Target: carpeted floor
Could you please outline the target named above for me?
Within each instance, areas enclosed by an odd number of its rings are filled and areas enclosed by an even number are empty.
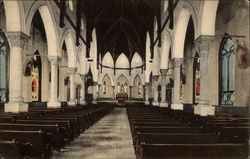
[[[67,147],[61,151],[63,152],[57,152],[53,153],[52,158],[55,159],[136,159],[135,155],[132,140],[128,119],[125,108],[116,108],[108,114],[97,123],[80,136],[76,138],[74,142],[66,146]]]

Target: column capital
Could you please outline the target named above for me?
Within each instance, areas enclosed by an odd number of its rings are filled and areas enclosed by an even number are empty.
[[[22,32],[8,32],[7,35],[10,42],[10,45],[14,47],[19,47],[23,49],[28,46],[29,37],[25,34]]]
[[[62,59],[60,57],[56,56],[49,56],[48,59],[51,63],[53,65],[58,65],[58,62]]]
[[[184,59],[183,61],[183,58],[174,58],[173,60],[174,66],[175,68],[180,67],[183,63]]]
[[[168,71],[168,69],[160,69],[161,74],[162,76],[166,76]]]
[[[202,35],[200,36],[194,41],[195,49],[198,53],[205,51],[207,51],[207,53],[210,49],[211,45],[212,45],[214,40],[214,36],[210,36]]]
[[[98,84],[98,82],[93,82],[93,86],[97,86]]]
[[[74,67],[70,67],[68,68],[68,72],[70,75],[74,75],[76,71],[76,68]]]

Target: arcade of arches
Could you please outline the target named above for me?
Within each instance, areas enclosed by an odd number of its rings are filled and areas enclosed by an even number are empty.
[[[86,43],[80,41],[80,45],[76,45],[76,34],[73,26],[77,23],[74,17],[78,14],[75,0],[66,2],[66,14],[71,18],[64,20],[65,26],[60,28],[59,19],[60,9],[54,1],[1,1],[0,6],[0,67],[0,97],[1,107],[6,112],[17,112],[28,111],[28,105],[45,105],[49,108],[56,108],[65,105],[72,106],[89,102],[108,101],[113,102],[120,93],[126,93],[130,102],[139,101],[157,106],[180,110],[192,108],[195,114],[205,115],[214,115],[215,111],[238,108],[246,109],[250,103],[249,72],[249,1],[245,0],[228,2],[216,0],[212,1],[195,1],[181,0],[174,6],[173,29],[163,23],[168,15],[168,1],[158,1],[159,5],[152,3],[149,14],[144,16],[142,12],[138,11],[138,16],[142,18],[147,27],[137,30],[141,25],[135,26],[127,14],[127,3],[123,4],[125,9],[116,22],[112,16],[109,23],[105,23],[106,30],[100,28],[101,19],[108,15],[104,13],[94,27],[91,18],[95,18],[95,14],[89,11],[87,0],[82,8],[81,23],[81,38],[86,39]],[[149,5],[141,3],[132,5],[140,7]],[[115,7],[115,1],[113,4],[103,6],[105,12],[105,7]],[[153,12],[158,7],[160,13]],[[116,25],[121,22],[121,28]]]

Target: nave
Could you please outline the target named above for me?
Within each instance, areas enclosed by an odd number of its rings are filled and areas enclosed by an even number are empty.
[[[126,108],[116,108],[113,110],[99,121],[93,126],[82,134],[73,142],[67,146],[62,151],[58,153],[52,154],[52,159],[66,159],[70,158],[75,159],[81,158],[102,159],[135,159],[135,153],[133,148],[132,137],[130,131],[130,129],[126,111]]]
[[[134,148],[134,153],[124,153],[139,159],[244,159],[248,159],[250,94],[250,34],[249,30],[250,0],[0,0],[0,158],[67,158],[85,156],[89,159],[98,155],[106,157],[113,153],[112,157],[119,157],[121,151],[130,151]],[[95,139],[104,138],[105,135],[121,137],[120,149],[110,150],[107,145],[103,146]],[[97,134],[92,138],[84,138],[106,125],[109,119],[114,125],[109,127],[112,133],[104,134]],[[124,105],[124,109],[118,109],[119,104]],[[96,146],[85,146],[91,142]],[[115,132],[121,129],[122,133]],[[99,151],[102,147],[103,153]]]
[[[100,103],[96,105],[92,105],[60,108],[52,110],[44,108],[40,109],[35,108],[31,109],[29,113],[15,114],[0,113],[0,154],[2,158],[50,158],[55,159],[68,158],[79,159],[77,158],[110,159],[176,159],[247,159],[249,156],[249,117],[245,116],[238,116],[228,113],[219,113],[212,117],[202,117],[187,111],[181,111],[135,103],[125,104],[122,109],[120,105],[105,103]]]

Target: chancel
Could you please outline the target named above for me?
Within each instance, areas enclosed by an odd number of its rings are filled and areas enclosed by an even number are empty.
[[[0,0],[0,159],[41,158],[63,159],[62,158],[83,159],[249,159],[249,135],[250,123],[249,119],[250,93],[250,63],[249,0],[63,0]]]

